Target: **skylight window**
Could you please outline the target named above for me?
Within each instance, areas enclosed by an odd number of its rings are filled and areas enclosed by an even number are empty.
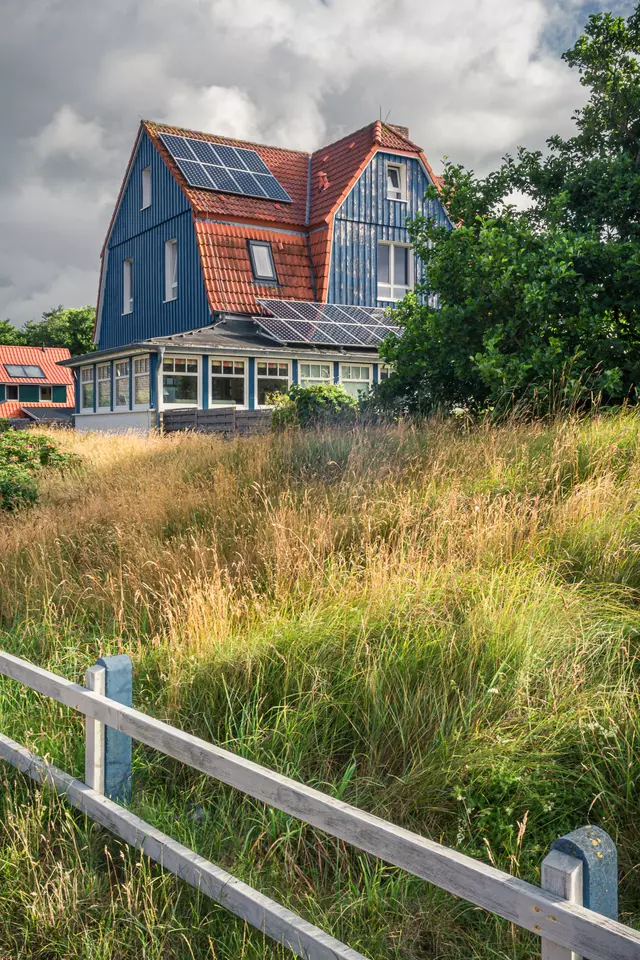
[[[249,241],[249,249],[253,274],[256,281],[278,282],[270,243],[261,241]]]
[[[34,365],[5,364],[5,368],[9,376],[13,378],[40,378],[44,379],[45,376],[40,366]]]

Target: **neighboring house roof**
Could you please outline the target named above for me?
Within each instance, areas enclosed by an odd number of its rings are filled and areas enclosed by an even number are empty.
[[[0,383],[12,385],[23,384],[36,385],[49,384],[53,385],[72,384],[73,380],[69,371],[57,365],[59,361],[68,359],[70,355],[69,349],[62,347],[43,347],[0,345]],[[5,368],[7,364],[39,366],[44,374],[41,378],[11,377]]]
[[[255,143],[143,120],[121,189],[118,204],[122,196],[142,133],[148,135],[189,202],[193,215],[204,280],[211,312],[260,313],[256,298],[271,294],[254,281],[246,241],[250,238],[271,240],[280,286],[274,295],[279,297],[326,301],[328,292],[333,216],[375,153],[380,150],[414,156],[422,163],[427,174],[436,185],[440,185],[421,148],[410,140],[405,129],[378,120],[312,153]],[[195,188],[189,185],[161,139],[161,134],[177,135],[256,151],[291,198],[291,203],[274,201]],[[100,292],[96,322],[97,336],[101,320],[102,296]],[[118,208],[117,204],[102,253],[107,247]]]
[[[61,419],[71,415],[73,411],[73,404],[58,404],[47,401],[38,402],[37,406],[34,406],[32,401],[28,404],[24,404],[17,400],[0,402],[0,419],[11,418],[19,419],[30,415],[32,419],[37,419],[33,415],[28,414],[26,410],[37,411],[45,415],[37,418],[41,419],[47,418],[47,411],[52,410],[51,418],[55,419]]]
[[[45,421],[47,422],[59,420],[66,420],[71,418],[73,414],[73,407],[57,405],[42,404],[37,406],[22,406],[22,413],[34,421]]]

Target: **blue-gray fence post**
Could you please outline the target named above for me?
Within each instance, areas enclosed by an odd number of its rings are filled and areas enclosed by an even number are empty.
[[[618,920],[618,867],[616,846],[607,832],[597,826],[584,826],[554,841],[542,864],[542,888],[614,920]],[[579,960],[573,952],[547,940],[542,939],[542,960]]]
[[[130,736],[106,726],[105,731],[104,762],[104,792],[107,797],[120,803],[128,804],[131,800],[132,786],[132,740]],[[105,696],[126,706],[132,707],[132,662],[126,654],[99,658],[97,665],[105,668]]]

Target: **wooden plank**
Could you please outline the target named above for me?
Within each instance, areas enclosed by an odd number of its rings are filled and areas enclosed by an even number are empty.
[[[582,905],[583,900],[583,863],[576,858],[553,849],[542,862],[541,875],[542,888],[561,897],[565,900]],[[569,949],[543,938],[541,942],[541,960],[583,960],[580,956]]]
[[[105,726],[91,717],[87,716],[85,720],[85,784],[98,793],[104,794]],[[106,671],[104,666],[96,665],[86,670],[86,687],[98,695],[104,696],[106,691]]]
[[[285,945],[299,956],[313,960],[367,960],[362,955],[202,857],[78,780],[44,761],[6,736],[0,734],[0,756],[37,782],[50,784],[75,807],[159,864],[274,940]]]
[[[357,847],[523,927],[594,960],[640,960],[640,932],[634,930],[474,859],[374,816],[135,710],[100,697],[72,682],[6,653],[0,653],[0,672],[60,702],[91,716],[184,763]]]

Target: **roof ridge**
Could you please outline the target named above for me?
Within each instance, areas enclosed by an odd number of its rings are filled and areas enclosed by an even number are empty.
[[[242,144],[259,148],[277,150],[305,157],[311,157],[310,151],[297,150],[290,148],[264,143],[260,143],[235,137],[193,129],[177,125],[142,119],[141,123],[145,128],[149,127],[153,127],[158,130],[166,129],[175,130],[179,130],[186,134],[196,134],[203,137],[215,137],[229,141],[231,141],[235,144]]]

